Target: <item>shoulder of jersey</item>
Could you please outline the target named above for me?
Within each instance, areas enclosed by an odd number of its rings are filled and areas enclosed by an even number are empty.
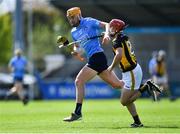
[[[94,18],[90,17],[86,17],[82,19],[86,21],[88,20],[92,20]]]
[[[117,39],[118,40],[128,40],[128,36],[127,36],[123,34],[118,34]]]
[[[90,21],[97,20],[91,17],[85,17],[87,18],[83,18],[83,22],[86,23],[88,23]]]

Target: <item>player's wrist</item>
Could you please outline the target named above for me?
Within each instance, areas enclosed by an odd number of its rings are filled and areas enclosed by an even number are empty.
[[[104,35],[104,37],[110,37],[109,32],[105,32]]]

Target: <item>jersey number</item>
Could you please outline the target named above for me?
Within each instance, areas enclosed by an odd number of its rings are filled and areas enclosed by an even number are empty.
[[[127,41],[128,46],[131,54],[134,54],[134,50],[133,49],[130,41]]]

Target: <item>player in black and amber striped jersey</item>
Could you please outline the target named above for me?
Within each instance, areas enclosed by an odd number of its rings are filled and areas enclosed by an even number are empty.
[[[116,37],[113,41],[113,50],[115,55],[116,53],[116,49],[118,48],[122,48],[122,57],[119,64],[122,71],[123,72],[131,71],[132,70],[137,66],[137,62],[135,54],[132,48],[132,46],[128,38],[129,37],[121,33],[118,33]]]
[[[163,89],[163,93],[165,91],[171,101],[177,100],[176,99],[172,94],[171,90],[169,89],[168,82],[168,75],[166,66],[166,62],[165,58],[166,52],[163,50],[159,50],[156,57],[154,64],[152,65],[153,67],[153,71],[151,71],[155,73],[152,74],[152,78],[155,83]],[[157,96],[159,96],[159,93],[157,93]]]
[[[149,91],[150,94],[155,98],[156,98],[155,90],[160,92],[159,87],[149,80],[144,85],[140,86],[142,81],[142,71],[140,66],[137,62],[136,57],[132,48],[132,46],[127,36],[122,33],[122,31],[125,27],[125,23],[121,20],[117,19],[114,19],[110,21],[109,26],[110,31],[109,32],[110,36],[112,37],[113,49],[115,55],[111,65],[109,66],[108,71],[112,71],[115,66],[119,65],[122,71],[122,79],[124,83],[125,83],[121,93],[121,103],[122,105],[127,107],[128,110],[132,116],[134,120],[134,123],[130,125],[132,126],[130,127],[142,127],[143,125],[140,120],[136,110],[135,104],[133,102],[138,98],[139,98],[144,91]]]

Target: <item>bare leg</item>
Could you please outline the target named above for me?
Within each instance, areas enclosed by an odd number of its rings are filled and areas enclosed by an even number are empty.
[[[28,97],[25,97],[24,93],[23,95],[23,83],[21,82],[15,82],[14,86],[12,87],[10,91],[8,91],[6,95],[6,99],[8,99],[8,97],[14,94],[17,94],[19,98],[23,103],[25,106],[28,102]]]
[[[14,85],[10,90],[10,91],[7,92],[7,96],[9,96],[13,94],[17,93],[17,89]]]
[[[129,98],[129,102],[127,103],[132,103],[138,98],[142,95],[141,94],[139,91],[135,91],[134,95]]]
[[[141,127],[144,125],[142,125],[136,110],[135,104],[132,102],[130,102],[136,100],[139,96],[140,95],[137,90],[133,91],[126,89],[122,89],[121,98],[121,104],[124,106],[126,106],[129,112],[134,120],[134,123],[136,124],[132,124],[133,126],[131,127]]]
[[[22,99],[22,102],[24,98],[23,91],[23,84],[19,82],[15,84],[17,91],[17,93],[21,101]]]
[[[130,103],[132,104],[129,104],[126,106],[134,121],[133,125],[132,123],[131,126],[132,127],[142,127],[143,125],[141,122],[136,110],[136,107],[134,103]]]
[[[70,114],[72,115],[68,117],[63,119],[63,121],[65,121],[69,122],[81,119],[82,116],[81,111],[83,101],[85,92],[84,89],[85,91],[85,83],[90,80],[97,75],[97,72],[85,65],[81,70],[77,76],[75,81],[76,91],[76,107],[74,111],[74,113]]]
[[[136,108],[134,103],[131,103],[126,106],[129,112],[133,117],[137,115],[137,113]]]
[[[81,70],[77,76],[75,81],[76,91],[76,103],[81,103],[81,104],[83,103],[84,93],[84,87],[86,82],[90,80],[97,75],[97,72],[90,68],[86,66],[84,66]]]
[[[123,106],[127,106],[127,105],[132,103],[138,98],[142,95],[141,94],[138,90],[133,91],[126,89],[122,89],[121,94],[121,103]]]
[[[136,109],[134,103],[131,102],[131,104],[129,100],[133,95],[135,92],[136,94],[136,91],[132,91],[127,89],[122,89],[121,96],[121,103],[122,105],[127,107],[131,115],[133,116],[137,115]]]
[[[11,90],[7,92],[6,96],[8,97],[14,94],[18,94],[19,87],[17,82],[15,82],[14,86],[10,89]]]
[[[109,84],[114,88],[119,88],[117,89],[122,88],[123,88],[124,84],[124,82],[123,81],[118,79],[118,78],[113,71],[106,70],[101,73],[99,75],[100,78]]]

